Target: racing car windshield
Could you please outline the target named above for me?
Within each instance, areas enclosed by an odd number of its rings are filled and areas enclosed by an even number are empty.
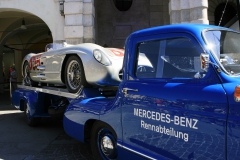
[[[50,43],[45,46],[45,50],[46,52],[49,51],[59,49],[64,47],[64,44],[58,43]]]
[[[211,51],[217,61],[222,68],[227,74],[234,75],[240,75],[240,34],[236,32],[224,30],[208,30],[203,34],[205,38],[207,45]]]

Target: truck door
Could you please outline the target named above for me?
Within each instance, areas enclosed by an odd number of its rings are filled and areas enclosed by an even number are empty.
[[[123,147],[126,152],[146,158],[159,159],[225,159],[225,134],[227,102],[225,92],[212,66],[206,71],[201,70],[200,63],[200,54],[204,52],[199,43],[191,36],[187,34],[175,34],[167,34],[137,38],[132,42],[137,46],[132,48],[130,56],[127,68],[127,75],[123,84],[122,93],[122,115],[123,137]]]

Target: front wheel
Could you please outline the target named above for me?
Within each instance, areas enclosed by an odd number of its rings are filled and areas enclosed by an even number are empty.
[[[25,101],[24,103],[24,114],[27,124],[32,127],[36,126],[39,122],[40,120],[40,118],[32,117],[31,118],[30,113],[28,107],[28,105]]]
[[[87,86],[87,81],[86,83],[85,75],[82,63],[79,57],[77,56],[73,56],[69,57],[66,63],[65,74],[65,83],[67,88],[69,92],[73,93],[77,93],[80,90],[81,86]]]
[[[117,153],[117,144],[116,135],[112,128],[108,125],[104,123],[100,122],[96,122],[93,127],[91,134],[91,146],[92,152],[95,158],[95,159],[100,160],[104,159],[105,160],[110,160],[117,159],[118,154]]]

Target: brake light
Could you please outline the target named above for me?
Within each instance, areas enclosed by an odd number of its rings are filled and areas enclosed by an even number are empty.
[[[239,85],[235,87],[234,94],[234,98],[236,102],[240,102],[240,85]]]

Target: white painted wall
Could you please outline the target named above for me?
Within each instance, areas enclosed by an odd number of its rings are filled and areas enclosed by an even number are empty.
[[[64,40],[64,24],[65,26],[64,18],[60,13],[59,6],[60,8],[59,1],[60,0],[1,0],[0,3],[0,12],[2,7],[5,11],[8,10],[21,10],[36,16],[43,20],[47,25],[50,29],[52,33],[53,41],[60,41]]]

